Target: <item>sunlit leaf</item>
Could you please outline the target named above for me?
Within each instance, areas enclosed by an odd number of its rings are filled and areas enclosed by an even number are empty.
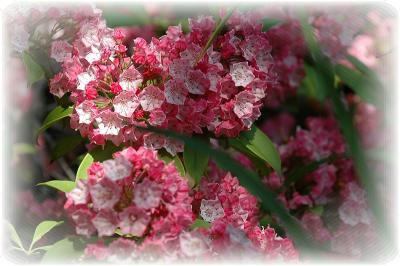
[[[201,228],[205,228],[207,229],[211,227],[211,223],[208,222],[201,219],[196,219],[190,227],[191,227],[191,229]]]
[[[63,221],[57,222],[59,221],[43,221],[36,227],[32,240],[29,250],[32,250],[32,248],[38,240],[39,240],[46,234],[55,227],[63,223]]]
[[[71,191],[75,188],[75,184],[76,185],[74,181],[62,180],[52,180],[50,181],[36,184],[38,185],[42,185],[51,187],[59,190],[63,192],[67,193]]]
[[[47,251],[44,255],[41,262],[44,263],[51,263],[58,262],[56,263],[69,262],[75,261],[83,254],[83,250],[76,250],[74,247],[74,242],[71,240],[66,238],[57,242],[47,249]]]

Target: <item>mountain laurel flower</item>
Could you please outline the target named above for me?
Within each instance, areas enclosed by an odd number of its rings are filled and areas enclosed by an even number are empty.
[[[95,162],[88,168],[88,179],[78,183],[78,187],[67,194],[67,202],[64,207],[74,222],[77,234],[89,236],[97,232],[98,236],[112,236],[118,228],[124,234],[157,240],[168,239],[173,239],[177,240],[181,231],[189,228],[194,219],[191,203],[192,199],[189,193],[190,189],[187,180],[180,175],[172,163],[166,164],[158,158],[156,152],[142,147],[135,149],[131,147],[113,154],[113,158],[102,162]]]
[[[50,92],[59,97],[70,91],[70,99],[74,105],[73,117],[78,114],[79,120],[71,119],[71,127],[77,130],[93,144],[103,145],[108,139],[118,145],[122,144],[144,145],[153,149],[163,148],[172,154],[182,151],[182,145],[172,145],[165,137],[143,134],[132,137],[130,133],[134,127],[150,125],[191,135],[210,131],[217,137],[221,136],[236,137],[241,131],[248,130],[259,116],[262,105],[276,79],[276,75],[272,68],[274,61],[271,55],[271,46],[266,33],[261,31],[262,27],[261,20],[255,19],[249,20],[245,17],[252,15],[235,12],[235,19],[227,22],[228,32],[217,37],[202,58],[198,58],[210,35],[215,24],[214,18],[201,16],[195,19],[190,19],[190,32],[185,34],[180,26],[170,26],[163,37],[153,38],[149,42],[139,37],[133,41],[133,56],[127,56],[126,47],[121,44],[121,31],[109,29],[102,20],[85,22],[80,27],[71,48],[74,52],[65,59],[62,65],[62,72],[51,80]],[[55,51],[70,51],[64,43],[55,43]],[[59,58],[64,55],[59,52]]]

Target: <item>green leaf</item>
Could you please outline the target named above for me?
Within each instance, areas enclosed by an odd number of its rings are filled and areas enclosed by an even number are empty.
[[[211,224],[208,222],[201,219],[196,219],[190,227],[192,230],[198,228],[205,228],[207,229],[211,227]]]
[[[204,153],[198,152],[185,145],[183,154],[183,158],[186,169],[189,175],[189,176],[193,178],[195,182],[195,184],[199,184],[201,177],[203,176],[206,169],[208,165],[209,157],[208,155]]]
[[[84,157],[79,166],[76,175],[76,181],[80,179],[87,179],[87,170],[92,163],[95,162],[102,162],[108,159],[112,158],[112,154],[120,150],[121,150],[122,147],[113,145],[111,142],[107,142],[104,148],[100,146],[87,153]]]
[[[63,221],[58,222],[56,221],[43,221],[36,227],[32,240],[29,250],[30,252],[32,249],[32,248],[38,240],[39,240],[46,234],[55,227],[63,223]]]
[[[11,240],[22,250],[25,251],[25,248],[24,248],[21,240],[13,225],[10,222],[6,221],[5,222],[10,233]]]
[[[76,175],[76,181],[80,179],[85,180],[87,179],[87,170],[94,161],[94,160],[93,156],[89,153],[87,153],[81,162],[78,168]]]
[[[356,92],[363,100],[378,106],[382,103],[381,95],[379,95],[380,84],[375,80],[373,80],[371,76],[368,76],[342,65],[335,66],[335,71],[339,78]]]
[[[41,128],[39,128],[36,134],[37,136],[56,123],[61,120],[65,118],[70,116],[70,113],[71,115],[73,111],[73,107],[70,107],[64,108],[60,106],[58,106],[50,112],[45,119]]]
[[[308,97],[314,98],[320,101],[323,101],[326,97],[326,90],[323,88],[324,84],[320,77],[314,68],[306,63],[304,64],[306,75],[303,80],[300,88],[299,93],[301,92],[305,93]]]
[[[45,76],[45,74],[41,66],[35,62],[33,58],[26,52],[24,52],[22,56],[23,61],[25,65],[26,70],[28,75],[28,82],[29,86],[31,86],[36,82],[44,78]]]
[[[57,141],[51,153],[51,158],[54,160],[59,158],[71,151],[80,144],[83,140],[81,136],[77,135],[72,135],[74,136],[67,136],[62,138]]]
[[[263,27],[262,31],[267,31],[273,27],[280,24],[281,22],[282,24],[282,21],[277,19],[272,19],[268,18],[263,20]]]
[[[56,263],[67,262],[71,262],[78,259],[83,253],[83,250],[77,251],[79,250],[75,250],[73,241],[66,238],[57,242],[50,247],[44,255],[41,262],[44,263],[51,263],[58,262]]]
[[[167,164],[173,161],[176,168],[180,174],[181,176],[185,176],[185,169],[183,164],[181,160],[177,155],[175,156],[170,155],[169,153],[163,150],[159,150],[157,153],[159,159],[163,160]]]
[[[310,208],[310,211],[315,214],[319,216],[321,216],[323,214],[324,210],[324,206],[322,205],[317,205],[312,208]]]
[[[63,192],[67,193],[71,191],[75,188],[75,184],[76,185],[74,181],[60,180],[53,180],[46,182],[38,183],[37,186],[42,185],[51,187],[59,190]]]
[[[241,133],[237,140],[241,142],[244,146],[258,157],[263,160],[267,163],[277,172],[281,175],[281,162],[279,154],[271,140],[259,129],[255,126],[253,126],[250,131],[245,131]]]

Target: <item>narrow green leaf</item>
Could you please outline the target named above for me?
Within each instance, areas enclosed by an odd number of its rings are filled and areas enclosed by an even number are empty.
[[[78,168],[76,175],[76,181],[80,179],[84,180],[87,179],[87,170],[94,161],[94,160],[93,156],[89,153],[87,153],[81,162]]]
[[[282,24],[282,21],[277,19],[272,19],[268,18],[263,20],[263,27],[262,31],[267,31],[273,27],[280,24],[281,22]]]
[[[76,185],[74,181],[62,180],[53,180],[46,182],[38,183],[37,186],[42,185],[51,187],[59,190],[63,192],[67,193],[71,191],[75,188],[75,184]]]
[[[69,262],[75,261],[83,254],[83,250],[77,251],[79,250],[75,250],[74,246],[74,242],[66,238],[57,242],[50,247],[44,255],[41,262],[44,263],[53,263],[58,262],[56,263]]]
[[[237,138],[244,146],[261,159],[268,163],[276,172],[281,173],[281,162],[279,154],[271,140],[259,129],[255,126],[253,126],[250,131],[246,131],[242,132],[238,138]]]
[[[379,106],[382,100],[380,95],[377,94],[380,88],[378,83],[371,78],[370,76],[364,75],[361,73],[342,65],[335,66],[335,71],[339,78],[350,87],[364,100],[375,105]]]
[[[211,227],[211,224],[208,222],[201,219],[196,219],[190,227],[192,230],[198,228],[205,228],[207,229]]]
[[[39,128],[36,134],[37,136],[56,123],[61,120],[65,118],[70,116],[70,113],[71,115],[73,111],[73,107],[70,107],[64,108],[60,106],[58,106],[50,112],[45,119],[41,128]]]
[[[57,141],[51,153],[51,158],[54,160],[59,158],[63,156],[74,149],[76,147],[83,141],[82,137],[78,135],[75,135],[71,136],[67,136],[62,138]]]
[[[25,248],[24,248],[21,240],[17,232],[14,227],[10,222],[6,221],[5,222],[10,233],[11,240],[23,251],[25,251]]]
[[[35,62],[33,58],[26,52],[24,52],[22,56],[23,61],[25,65],[26,70],[28,75],[28,82],[29,86],[31,86],[36,82],[44,78],[45,76],[45,74],[41,66]]]
[[[225,25],[226,23],[233,13],[235,9],[236,8],[231,8],[222,19],[216,27],[209,38],[206,44],[203,48],[201,52],[196,59],[196,64],[202,60],[208,49],[216,38]]]
[[[208,165],[209,157],[208,155],[204,153],[198,152],[185,145],[184,151],[183,154],[183,158],[186,169],[188,173],[194,180],[196,184],[199,184],[201,177],[203,176],[206,169]]]
[[[55,227],[63,223],[63,221],[58,222],[56,221],[43,221],[36,227],[32,240],[29,250],[30,252],[32,249],[32,248],[38,240],[39,240],[46,234]]]

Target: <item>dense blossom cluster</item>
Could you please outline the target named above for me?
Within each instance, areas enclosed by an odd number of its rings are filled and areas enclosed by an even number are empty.
[[[347,243],[343,238],[353,230],[366,233],[366,239],[373,240],[376,235],[373,228],[373,223],[366,199],[365,192],[358,183],[352,160],[345,156],[345,144],[335,120],[331,117],[324,118],[318,117],[308,117],[306,121],[307,129],[298,128],[293,136],[286,141],[282,141],[279,147],[285,173],[289,173],[297,167],[317,162],[329,158],[333,159],[320,164],[317,169],[307,174],[298,181],[293,181],[292,186],[285,186],[287,174],[282,177],[274,172],[265,177],[264,181],[271,188],[279,192],[279,197],[288,209],[300,216],[303,225],[311,233],[315,240],[322,242],[330,241],[332,250],[336,252],[353,256],[360,256],[362,248],[358,238],[350,237],[352,243]],[[287,112],[269,120],[264,127],[267,133],[272,132],[292,132],[294,124],[285,122],[295,120]],[[326,218],[321,213],[315,212],[316,208],[325,208]],[[338,220],[332,219],[333,214]],[[346,242],[345,249],[342,242]]]
[[[151,133],[145,134],[135,127],[150,125],[186,133],[202,133],[206,130],[214,132],[216,136],[224,135],[231,137],[238,135],[242,130],[247,130],[260,115],[260,108],[267,89],[275,78],[270,69],[273,61],[269,52],[271,48],[266,34],[261,31],[262,25],[245,14],[235,13],[228,22],[230,30],[217,38],[201,59],[202,50],[215,27],[215,21],[210,17],[201,17],[189,20],[190,34],[184,35],[180,26],[170,26],[166,34],[158,39],[153,37],[149,44],[142,38],[135,38],[132,57],[126,56],[127,48],[121,43],[124,38],[121,30],[110,31],[101,23],[89,23],[80,29],[74,42],[72,56],[63,62],[63,71],[51,79],[50,90],[54,95],[61,97],[67,92],[71,93],[70,99],[74,102],[75,110],[71,118],[71,126],[89,138],[94,144],[103,144],[105,140],[110,140],[117,144],[132,142],[156,149],[163,147],[173,155],[182,150],[182,146],[178,143]]]
[[[219,21],[224,23],[221,29],[212,16],[201,15],[188,20],[188,29],[151,19],[147,25],[109,28],[100,10],[89,4],[77,8],[32,6],[13,9],[6,21],[12,51],[9,66],[8,84],[15,89],[15,104],[26,112],[31,109],[35,98],[31,89],[31,62],[42,80],[49,78],[49,92],[57,98],[57,103],[71,106],[70,127],[80,133],[64,132],[62,141],[52,130],[40,135],[38,149],[44,180],[54,176],[63,185],[67,175],[72,181],[74,173],[64,159],[53,160],[46,152],[54,147],[54,158],[65,141],[78,140],[94,153],[107,144],[120,150],[101,162],[93,162],[87,170],[87,179],[78,178],[73,189],[64,196],[37,202],[31,192],[15,194],[28,222],[49,218],[60,220],[64,214],[84,243],[84,254],[79,260],[100,260],[114,263],[171,262],[185,261],[212,262],[229,259],[241,260],[298,262],[299,251],[290,238],[290,230],[281,226],[283,217],[274,211],[262,210],[258,200],[228,171],[223,170],[210,160],[199,181],[191,176],[193,168],[180,141],[143,129],[149,126],[204,137],[217,149],[226,149],[242,166],[259,174],[264,185],[275,193],[293,219],[297,219],[315,242],[330,249],[331,254],[360,258],[376,248],[379,239],[374,218],[367,203],[367,195],[357,175],[351,153],[333,113],[328,94],[325,101],[316,96],[320,88],[314,86],[310,70],[320,66],[307,48],[300,21],[291,8],[261,9],[245,12],[233,11],[225,22],[226,10],[221,10]],[[384,40],[392,32],[393,20],[376,11],[362,15],[357,8],[351,15],[336,8],[332,12],[319,8],[312,11],[308,19],[319,46],[333,64],[341,64],[367,75],[347,59],[350,54],[378,73],[383,70],[379,60],[390,50]],[[337,73],[340,100],[352,116],[354,127],[358,131],[362,148],[369,149],[365,157],[372,170],[382,173],[386,170],[376,152],[387,144],[389,135],[380,108],[364,101],[353,86]],[[279,154],[282,170],[279,174],[253,148],[263,142],[257,135],[235,138],[242,132],[250,129],[262,115],[260,128],[272,141]],[[148,5],[145,9],[155,17],[165,13],[178,22],[172,11]],[[12,164],[20,166],[19,149],[15,148]],[[67,148],[68,158],[77,157],[76,150]],[[182,176],[174,164],[181,166],[188,176]],[[380,179],[377,189],[385,190]],[[160,157],[172,159],[168,164]],[[35,88],[43,84],[35,80]]]
[[[252,259],[265,259],[285,261],[297,261],[298,253],[290,239],[279,237],[272,228],[261,228],[258,224],[258,208],[257,199],[240,186],[237,179],[228,173],[221,177],[219,173],[211,178],[213,182],[203,178],[201,186],[194,196],[193,209],[199,218],[211,224],[210,228],[199,228],[192,230],[187,229],[181,230],[175,238],[168,238],[168,241],[147,237],[140,244],[132,239],[119,238],[107,246],[102,241],[86,246],[85,253],[86,258],[104,259],[115,262],[144,261],[170,261],[182,260],[211,261],[225,259],[228,254],[233,258],[240,258],[245,259],[249,255],[253,256]],[[217,174],[213,170],[211,173]]]
[[[306,48],[299,21],[295,20],[290,20],[286,22],[273,27],[267,31],[267,36],[272,48],[271,53],[274,59],[273,69],[277,76],[277,81],[268,92],[268,96],[265,103],[268,106],[277,107],[286,99],[295,96],[298,88],[305,74],[304,67],[304,58],[306,54]]]
[[[88,179],[80,181],[78,186],[68,194],[65,208],[70,215],[76,227],[76,232],[81,235],[89,236],[97,232],[98,236],[107,236],[114,235],[117,227],[122,234],[164,241],[175,238],[182,230],[192,223],[193,219],[191,208],[191,201],[187,180],[183,179],[172,164],[165,165],[163,161],[158,159],[155,152],[142,148],[136,149],[128,148],[115,154],[113,159],[107,160],[102,163],[94,163],[88,170]]]

